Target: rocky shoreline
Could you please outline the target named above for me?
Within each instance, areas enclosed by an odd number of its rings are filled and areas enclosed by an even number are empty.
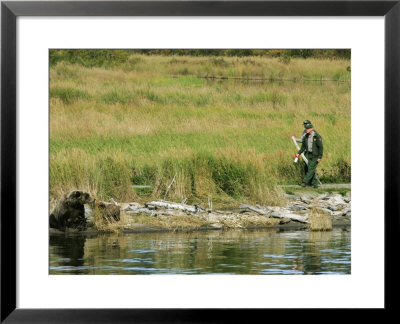
[[[188,231],[234,229],[278,228],[287,229],[310,229],[313,214],[321,214],[330,221],[331,227],[344,226],[351,226],[351,199],[350,195],[343,196],[337,193],[327,194],[319,194],[311,192],[298,195],[292,195],[286,194],[287,202],[286,207],[266,206],[241,204],[238,208],[230,210],[215,210],[204,208],[198,205],[190,205],[165,201],[154,201],[142,204],[136,202],[124,203],[114,203],[121,209],[121,221],[112,224],[111,230],[117,230],[124,233],[138,233],[160,231]],[[85,213],[89,226],[86,232],[94,232],[90,225],[94,222],[93,212],[91,208],[85,205]]]

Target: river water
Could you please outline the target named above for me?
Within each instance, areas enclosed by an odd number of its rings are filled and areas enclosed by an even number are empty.
[[[78,234],[50,234],[49,274],[56,274],[181,274],[286,274],[320,274],[328,275],[351,274],[351,241],[350,228],[337,228],[329,232],[291,231],[274,229],[264,230],[246,230],[208,231],[185,233],[145,233],[86,235]]]

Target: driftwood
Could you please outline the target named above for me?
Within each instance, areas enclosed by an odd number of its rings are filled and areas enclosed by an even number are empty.
[[[143,208],[129,207],[131,208],[127,208],[123,211],[128,214],[146,214],[150,216],[154,216],[155,212],[154,211],[147,208]]]
[[[256,206],[253,206],[245,204],[241,204],[240,207],[240,212],[251,211],[268,217],[281,218],[286,218],[291,220],[300,222],[304,223],[308,223],[307,217],[294,214],[291,213],[285,210],[283,211],[279,210],[269,210],[260,208]]]
[[[286,212],[282,212],[274,211],[271,213],[271,217],[278,218],[286,218],[303,223],[309,223],[309,221],[307,219],[307,217],[294,214]]]
[[[204,210],[197,206],[193,206],[182,204],[164,201],[153,201],[142,205],[133,202],[128,204],[125,204],[122,208],[123,211],[128,214],[146,214],[150,216],[165,215],[175,216],[179,216],[186,215],[182,212],[190,212],[195,213]]]
[[[215,211],[211,211],[210,215],[213,214],[227,215],[231,215],[235,213],[231,211],[213,210]]]
[[[269,216],[270,213],[266,210],[253,206],[245,204],[241,204],[240,207],[240,212],[252,211],[265,216]]]
[[[195,213],[203,210],[202,208],[196,205],[193,206],[189,205],[176,203],[165,201],[151,201],[153,202],[146,203],[145,206],[150,209],[162,208],[167,209],[174,209]]]

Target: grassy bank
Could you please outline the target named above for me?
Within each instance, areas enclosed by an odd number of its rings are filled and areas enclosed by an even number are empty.
[[[168,193],[167,199],[179,201],[186,198],[191,203],[206,203],[211,195],[215,207],[233,205],[240,201],[274,204],[282,204],[282,192],[275,183],[296,183],[302,175],[302,165],[293,165],[294,146],[290,139],[292,135],[301,136],[303,120],[310,119],[324,140],[325,154],[318,171],[322,182],[350,182],[350,76],[348,60],[291,59],[289,63],[275,58],[253,57],[201,57],[132,55],[123,63],[104,68],[83,66],[60,61],[50,69],[50,195],[55,197],[72,188],[84,188],[102,199],[112,198],[122,201],[164,198],[167,188],[175,176],[175,180]],[[229,80],[209,80],[205,76],[252,78],[265,78],[269,81]],[[135,191],[132,185],[151,185],[151,190]],[[305,81],[327,79],[340,82]],[[273,81],[278,79],[292,80],[283,82]]]

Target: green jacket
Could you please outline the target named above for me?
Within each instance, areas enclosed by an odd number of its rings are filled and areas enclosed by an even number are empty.
[[[314,136],[312,144],[312,153],[313,157],[315,157],[321,159],[323,155],[323,147],[322,138],[314,129]],[[308,139],[309,135],[307,133],[307,135],[303,137],[302,144],[302,145],[298,153],[299,154],[304,153],[302,152],[307,151],[308,145]]]

